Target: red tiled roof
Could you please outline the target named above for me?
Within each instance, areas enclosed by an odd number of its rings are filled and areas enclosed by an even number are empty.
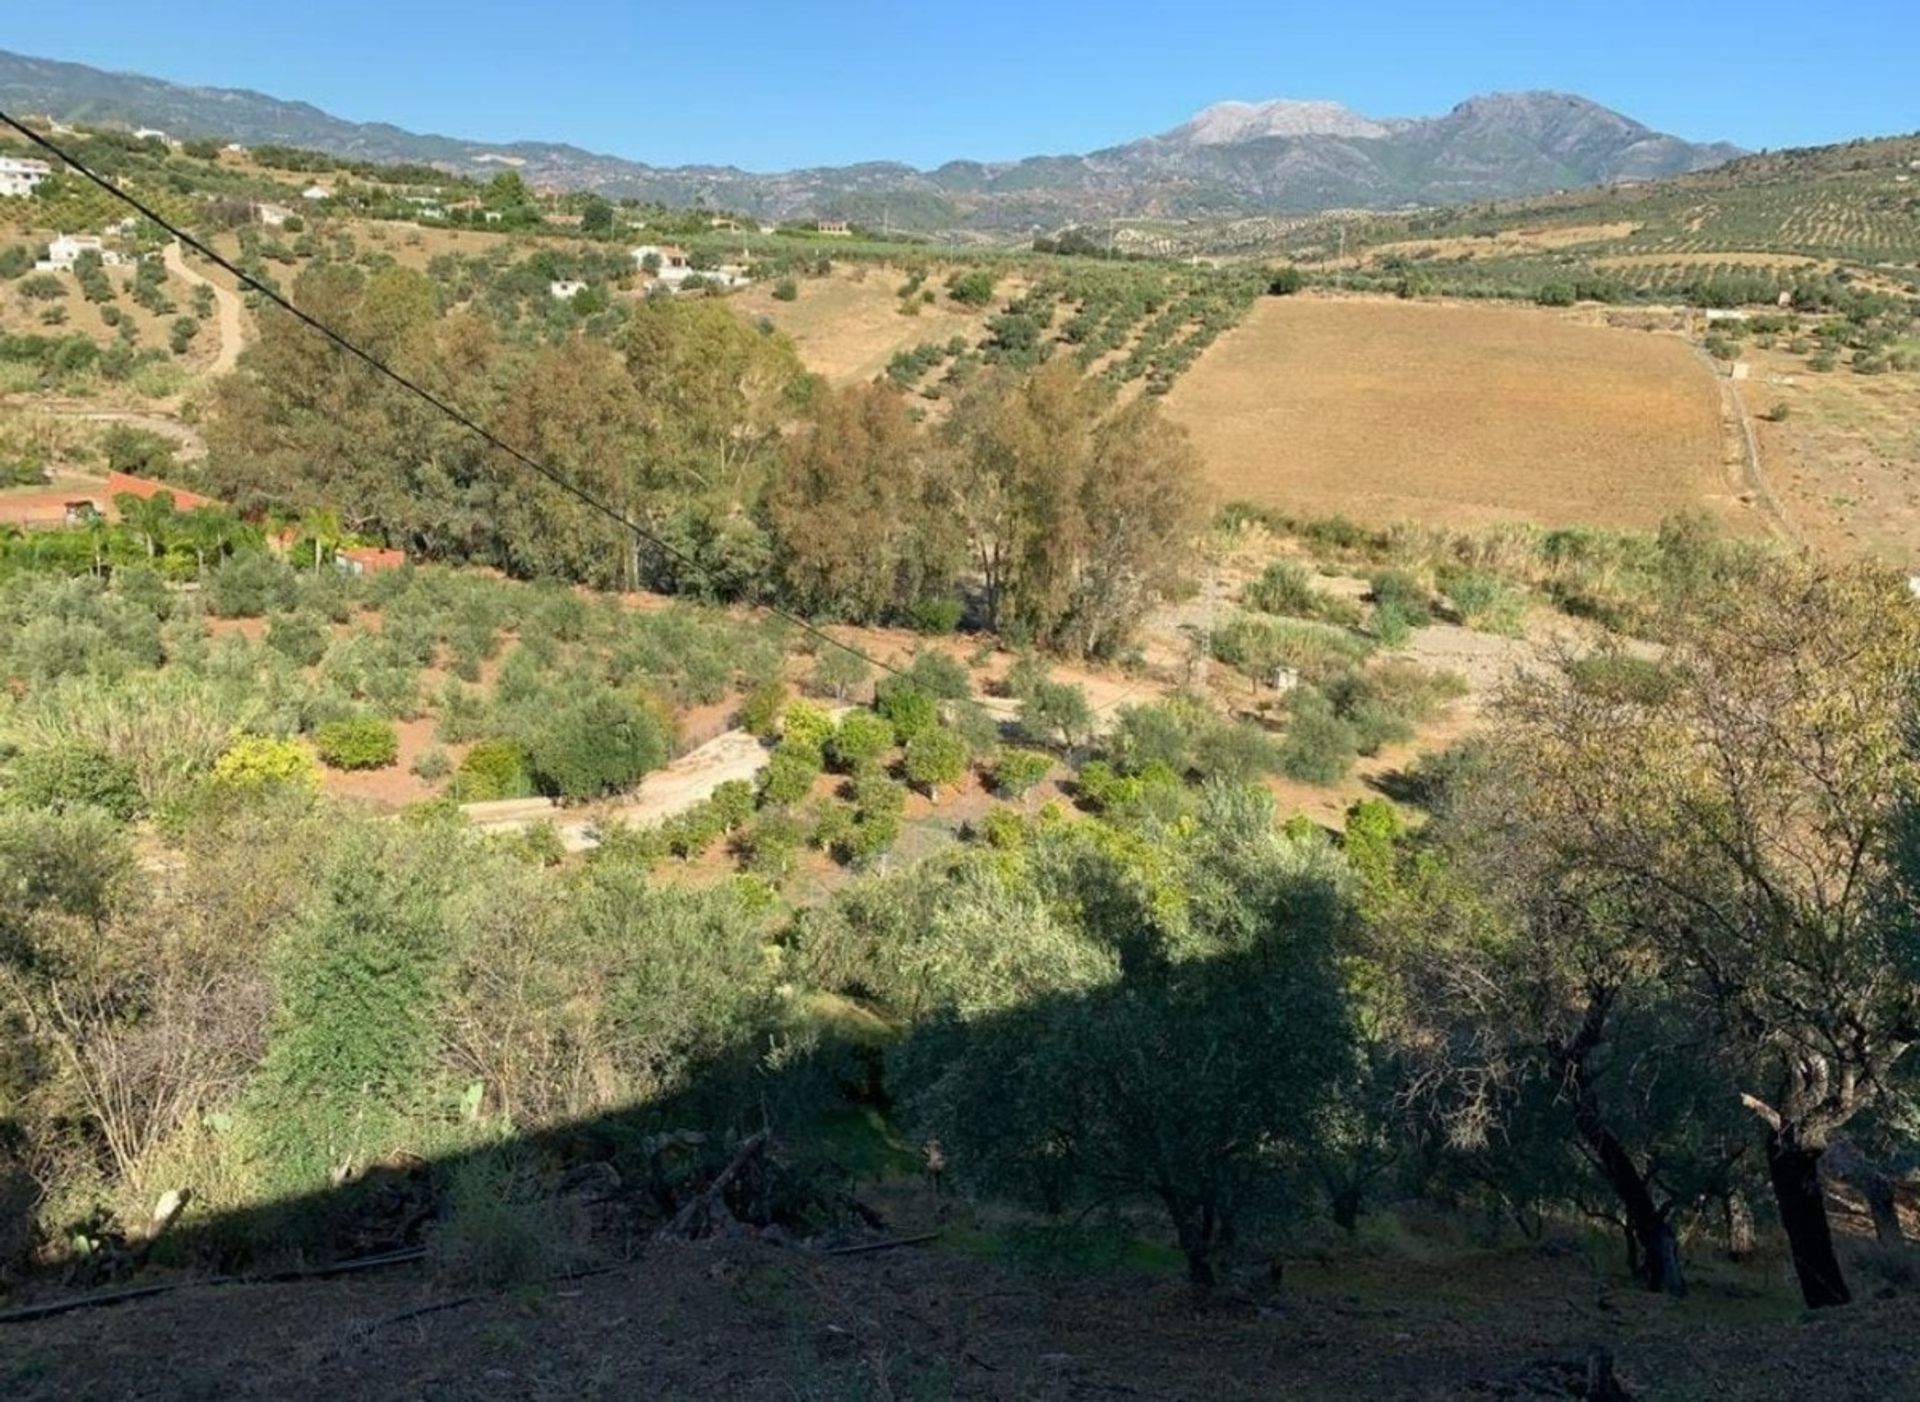
[[[377,547],[352,547],[338,551],[339,557],[360,565],[365,571],[374,572],[398,568],[405,565],[407,558],[404,551]]]

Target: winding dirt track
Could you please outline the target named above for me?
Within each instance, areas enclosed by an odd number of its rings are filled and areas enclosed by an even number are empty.
[[[219,349],[206,373],[217,377],[233,370],[245,342],[245,321],[241,299],[237,293],[209,279],[188,264],[178,243],[172,243],[165,248],[163,258],[168,271],[191,285],[208,287],[215,298],[219,339]]]

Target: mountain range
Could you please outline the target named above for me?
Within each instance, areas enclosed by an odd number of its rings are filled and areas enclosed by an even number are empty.
[[[159,128],[178,138],[213,137],[249,145],[284,144],[360,159],[430,163],[461,174],[486,175],[510,164],[535,186],[590,190],[684,207],[701,202],[766,218],[831,216],[907,229],[1002,233],[1122,218],[1213,218],[1460,203],[1677,174],[1713,166],[1743,153],[1727,143],[1699,144],[1659,132],[1586,99],[1558,92],[1501,93],[1470,98],[1440,117],[1375,119],[1328,101],[1222,102],[1166,132],[1097,151],[992,163],[956,159],[929,171],[885,161],[764,174],[727,166],[658,167],[557,142],[491,143],[408,131],[392,124],[348,122],[311,105],[241,89],[200,87],[0,51],[0,101],[9,112],[47,115],[59,121]]]

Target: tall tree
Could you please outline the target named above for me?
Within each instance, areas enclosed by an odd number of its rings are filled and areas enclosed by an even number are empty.
[[[1920,1033],[1920,982],[1913,977],[1915,907],[1900,859],[1920,779],[1916,703],[1920,696],[1920,616],[1900,581],[1862,567],[1826,573],[1800,562],[1778,562],[1693,600],[1648,683],[1627,687],[1592,684],[1592,670],[1521,684],[1500,707],[1501,761],[1513,769],[1553,866],[1587,872],[1609,901],[1613,918],[1663,982],[1715,1031],[1740,1080],[1741,1098],[1764,1128],[1768,1174],[1806,1303],[1817,1308],[1849,1299],[1828,1223],[1820,1162],[1835,1133],[1882,1095]]]

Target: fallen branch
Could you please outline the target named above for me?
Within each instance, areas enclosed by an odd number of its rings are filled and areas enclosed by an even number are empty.
[[[362,1270],[409,1263],[424,1259],[424,1248],[414,1248],[313,1268],[255,1275],[225,1276],[162,1283],[43,1303],[0,1314],[0,1325],[27,1322],[90,1308],[107,1306],[184,1289],[247,1284],[274,1283],[323,1278]]]
[[[936,1239],[942,1235],[938,1230],[913,1236],[827,1249],[822,1255],[846,1255],[866,1253],[925,1243]]]
[[[762,1152],[770,1140],[770,1133],[763,1129],[745,1140],[732,1160],[715,1177],[707,1187],[679,1209],[668,1223],[656,1232],[656,1240],[689,1237],[697,1218],[719,1199],[727,1187],[749,1162]]]

